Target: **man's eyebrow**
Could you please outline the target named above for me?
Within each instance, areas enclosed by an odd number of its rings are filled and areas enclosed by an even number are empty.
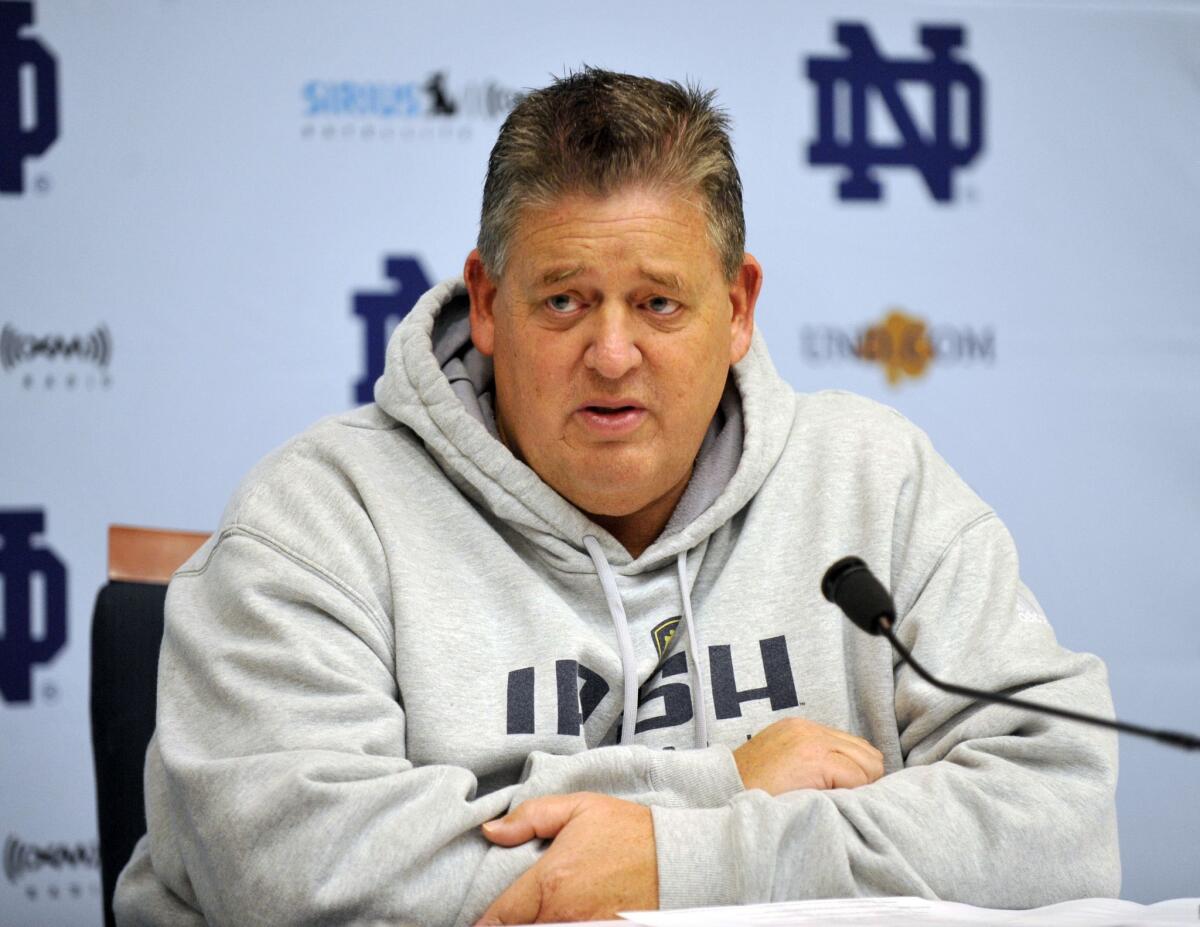
[[[581,264],[576,266],[563,268],[557,268],[547,271],[542,277],[543,286],[558,283],[571,278],[583,272],[584,268]]]
[[[679,277],[672,273],[661,274],[653,272],[643,267],[639,267],[639,273],[652,282],[664,287],[678,292],[684,289],[683,283]]]

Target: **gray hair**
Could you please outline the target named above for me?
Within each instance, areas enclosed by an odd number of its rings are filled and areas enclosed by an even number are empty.
[[[577,193],[606,196],[634,184],[700,195],[707,218],[708,233],[727,279],[733,280],[744,258],[745,234],[741,185],[728,133],[729,117],[713,103],[715,93],[694,87],[587,67],[523,96],[503,123],[489,159],[477,246],[488,274],[496,280],[504,271],[512,235],[523,207],[545,207],[564,195]]]

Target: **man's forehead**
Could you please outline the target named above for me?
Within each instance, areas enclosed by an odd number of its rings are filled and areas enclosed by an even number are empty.
[[[719,260],[708,233],[707,215],[692,198],[677,191],[631,187],[603,196],[570,192],[544,205],[528,206],[520,212],[512,238],[519,278],[527,286],[549,286],[618,268],[626,276],[633,273],[660,286],[679,289],[704,266]]]

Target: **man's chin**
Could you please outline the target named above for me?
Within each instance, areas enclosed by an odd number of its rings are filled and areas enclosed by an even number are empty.
[[[674,495],[678,481],[663,480],[660,475],[654,474],[660,478],[640,480],[626,471],[591,481],[589,485],[571,487],[565,493],[560,489],[560,494],[582,511],[602,523],[607,520],[626,518],[644,513]],[[686,475],[682,481],[686,485]]]
[[[658,496],[651,488],[641,492],[630,492],[627,487],[615,492],[614,487],[618,486],[629,487],[627,478],[615,477],[610,480],[602,481],[587,487],[573,487],[560,493],[577,508],[589,515],[604,518],[621,518],[636,514],[652,504]]]

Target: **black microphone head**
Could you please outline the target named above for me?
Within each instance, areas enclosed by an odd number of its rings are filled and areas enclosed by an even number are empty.
[[[883,616],[895,623],[895,609],[893,601],[889,593],[860,558],[851,556],[837,561],[826,572],[821,583],[821,589],[825,598],[837,605],[852,622],[867,633],[877,635],[881,632],[879,621]]]

